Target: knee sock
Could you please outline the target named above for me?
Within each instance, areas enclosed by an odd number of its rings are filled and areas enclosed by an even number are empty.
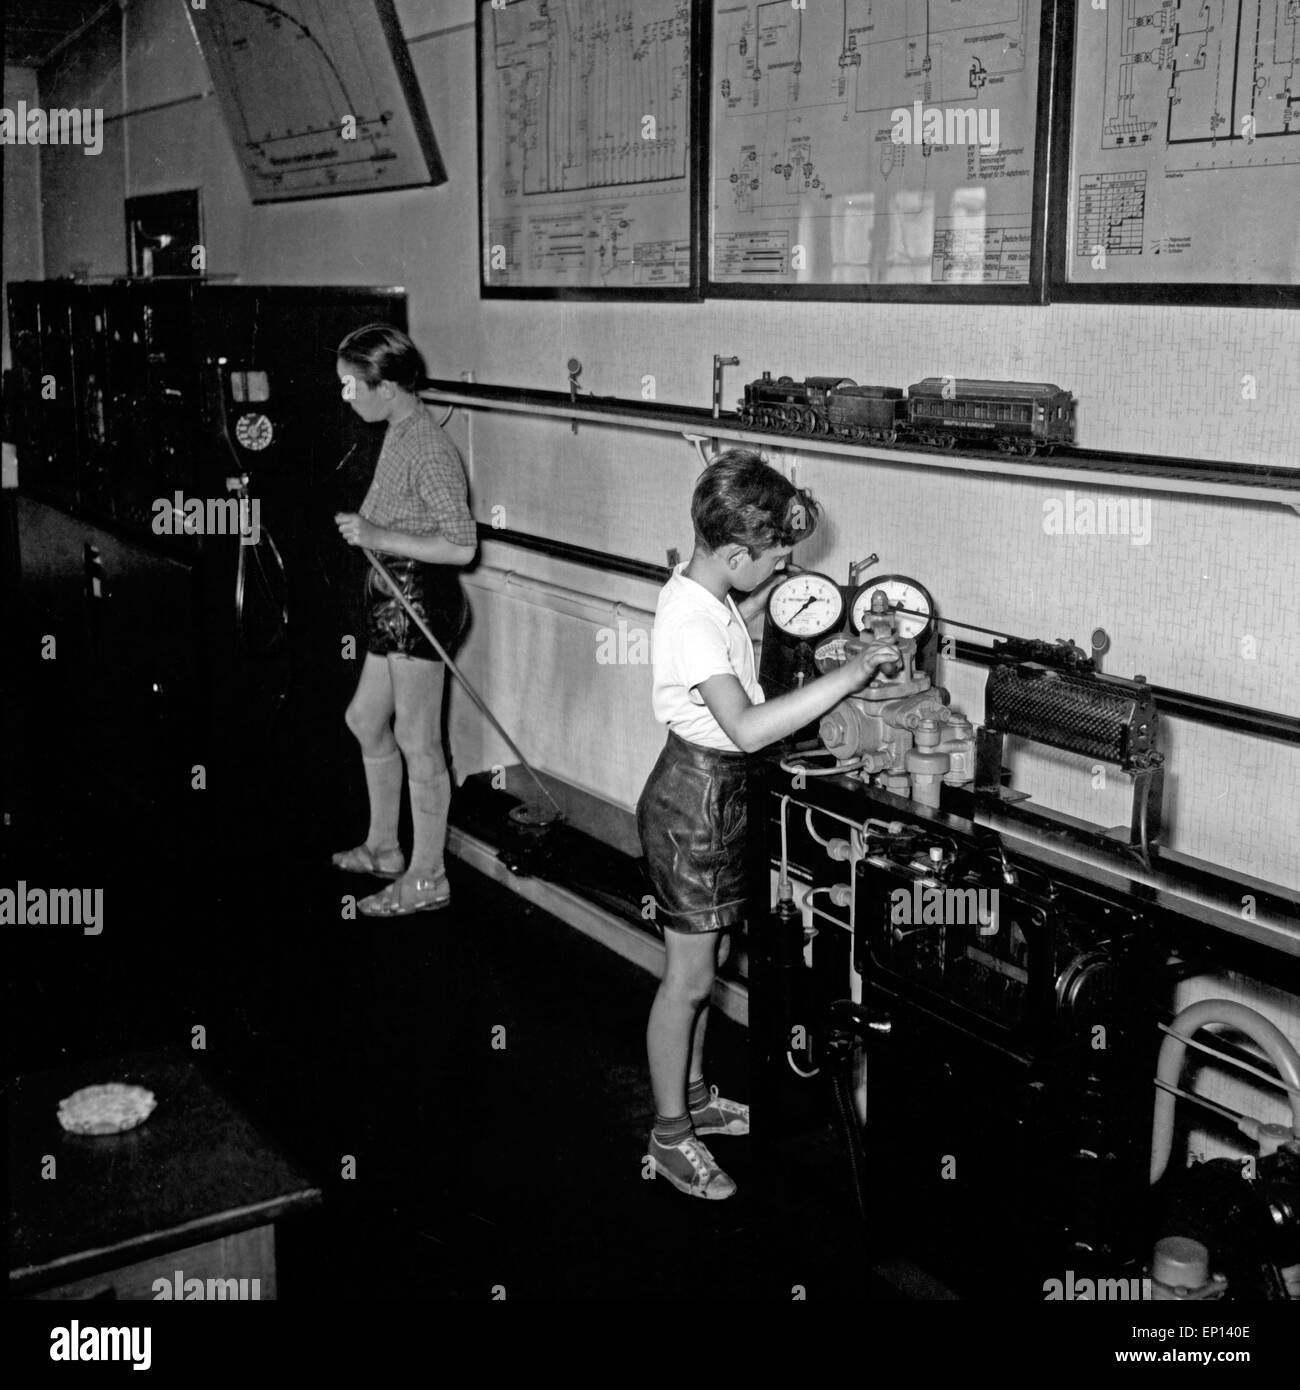
[[[710,1091],[702,1077],[690,1082],[687,1093],[687,1103],[689,1112],[697,1112],[708,1107],[712,1099]]]
[[[691,1137],[693,1130],[689,1114],[673,1117],[668,1117],[656,1114],[653,1135],[654,1140],[663,1147],[673,1147]]]
[[[450,773],[444,768],[427,780],[417,780],[413,775],[409,779],[409,791],[413,825],[413,842],[409,868],[434,877],[444,874],[444,859],[451,791]]]
[[[395,747],[390,754],[375,758],[363,756],[364,766],[370,805],[370,824],[366,842],[374,851],[398,845],[398,829],[402,775],[402,761],[400,752]]]

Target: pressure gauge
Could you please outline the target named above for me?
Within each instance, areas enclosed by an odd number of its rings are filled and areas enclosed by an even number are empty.
[[[881,575],[868,580],[855,592],[850,609],[850,621],[855,632],[870,631],[869,625],[874,612],[894,613],[898,637],[923,641],[930,633],[934,624],[934,603],[928,591],[914,579],[897,575]]]
[[[863,648],[863,643],[856,639],[842,634],[830,637],[818,645],[814,652],[814,663],[819,673],[825,674],[844,665],[854,655]]]
[[[235,436],[238,443],[245,449],[256,452],[264,449],[272,443],[274,435],[273,425],[268,417],[259,413],[247,413],[240,416],[235,422]]]
[[[792,574],[778,583],[769,597],[768,612],[773,624],[781,631],[793,637],[810,640],[820,637],[838,627],[842,622],[844,614],[844,600],[840,589],[832,579],[820,573],[808,571]]]

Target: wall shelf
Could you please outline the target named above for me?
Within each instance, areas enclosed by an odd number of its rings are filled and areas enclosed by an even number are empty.
[[[1053,456],[1029,458],[977,451],[954,452],[918,447],[894,449],[743,428],[734,412],[715,418],[709,409],[581,395],[572,400],[567,393],[438,380],[431,381],[422,395],[441,404],[568,420],[574,423],[602,424],[808,453],[827,454],[890,465],[1049,480],[1056,483],[1229,498],[1281,504],[1300,512],[1300,469],[1079,450]]]

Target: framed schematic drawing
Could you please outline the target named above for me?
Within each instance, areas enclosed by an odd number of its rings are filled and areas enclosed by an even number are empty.
[[[1294,0],[1112,0],[1103,8],[1081,2],[1059,36],[1057,69],[1060,87],[1070,95],[1055,113],[1054,147],[1062,153],[1053,172],[1050,295],[1053,300],[1300,306],[1300,8]]]
[[[698,100],[702,0],[477,0],[481,293],[485,297],[698,299],[699,170],[693,134]]]
[[[798,5],[774,0],[710,0],[709,144],[706,293],[712,296],[1009,303],[1041,303],[1045,276],[1048,116],[1056,0],[819,0]]]
[[[327,4],[319,0],[233,0],[219,4],[186,7],[254,204],[384,191],[445,182],[446,175],[392,0],[351,0],[346,4]]]

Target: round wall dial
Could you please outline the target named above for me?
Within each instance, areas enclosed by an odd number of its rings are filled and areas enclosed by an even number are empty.
[[[263,450],[272,443],[274,436],[274,428],[272,422],[265,414],[251,412],[242,415],[236,420],[234,433],[237,441],[244,449],[255,452]]]

